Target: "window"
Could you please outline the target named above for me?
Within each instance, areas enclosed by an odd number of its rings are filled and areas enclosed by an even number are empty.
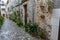
[[[6,9],[1,9],[4,10]]]

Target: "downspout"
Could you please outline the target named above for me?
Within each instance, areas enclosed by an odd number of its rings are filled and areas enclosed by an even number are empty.
[[[33,7],[32,8],[33,10],[32,13],[33,11],[32,16],[32,22],[34,25],[34,10],[35,0],[31,0],[33,1]]]

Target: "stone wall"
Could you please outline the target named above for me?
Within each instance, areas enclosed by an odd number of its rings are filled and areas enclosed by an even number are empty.
[[[48,4],[48,0],[35,0],[35,5],[34,9],[35,7],[34,19],[35,23],[37,23],[39,27],[44,28],[42,29],[46,30],[47,34],[48,33],[47,37],[49,38],[47,39],[51,39],[50,35],[51,37],[51,22],[52,10],[54,8],[49,8]],[[52,4],[52,2],[54,1],[50,0]]]
[[[48,34],[47,36],[50,40],[51,39],[50,35],[51,37],[51,22],[52,10],[53,8],[48,5],[50,3],[47,1],[50,1],[52,3],[54,2],[51,0],[35,0],[33,1],[34,0],[29,0],[27,3],[27,12],[28,16],[27,19],[28,23],[29,21],[33,22],[33,13],[34,15],[34,22],[38,24],[38,26],[44,29],[44,31],[45,29]],[[25,14],[26,13],[23,13],[23,17]],[[25,19],[24,16],[23,19]],[[26,5],[25,3],[24,5]],[[35,1],[35,2],[34,3],[34,1]],[[23,4],[22,5],[23,7]],[[53,6],[54,5],[52,5],[52,6]],[[24,9],[24,11],[25,11],[25,10]],[[24,22],[23,21],[23,23],[24,23]]]
[[[25,11],[27,11],[27,15],[29,15],[27,16],[27,23],[29,23],[30,20],[31,23],[33,23],[33,12],[34,12],[34,8],[33,7],[34,7],[34,1],[33,0],[29,0],[25,2],[21,6],[21,8],[20,9],[22,9],[21,11],[22,11],[22,14],[23,14],[23,20],[24,20],[24,22],[23,23],[25,24]],[[25,10],[24,5],[27,5],[27,10]],[[23,11],[22,10],[23,10]]]
[[[28,17],[28,23],[30,20],[32,24],[34,19],[34,17],[33,19],[34,7],[34,0],[29,0],[27,5],[27,9]]]

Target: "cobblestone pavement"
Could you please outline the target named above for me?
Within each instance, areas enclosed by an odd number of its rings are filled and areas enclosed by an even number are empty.
[[[23,30],[25,29],[23,28],[18,28],[17,24],[12,21],[8,19],[5,19],[1,29],[0,32],[0,40],[39,40],[31,36]]]

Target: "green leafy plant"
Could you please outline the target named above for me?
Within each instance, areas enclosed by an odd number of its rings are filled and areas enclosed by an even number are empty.
[[[30,28],[30,34],[33,36],[37,36],[37,27],[38,27],[36,24],[32,24]]]
[[[30,30],[30,28],[31,24],[29,23],[24,26],[26,31],[29,32]]]
[[[42,37],[43,35],[43,30],[41,28],[39,32],[38,31],[38,36]]]
[[[37,25],[35,24],[31,24],[29,23],[24,26],[26,31],[33,36],[35,36],[37,33]]]
[[[23,24],[21,18],[17,18],[16,21],[17,24],[20,28]]]
[[[30,32],[37,32],[37,25],[36,24],[32,24],[30,27]]]
[[[10,19],[16,22],[17,17],[16,12],[17,11],[13,11],[13,15],[10,15],[9,19]]]
[[[42,39],[46,39],[47,35],[46,37],[47,32],[41,28],[40,29],[38,32],[38,37],[40,37]]]
[[[4,19],[1,15],[0,18],[0,30],[2,25],[4,20]]]
[[[35,24],[32,24],[28,23],[24,26],[26,31],[30,34],[35,37],[37,36],[37,37],[42,39],[46,39],[46,34],[48,33],[44,32],[46,31],[41,28],[37,26],[39,25]],[[39,29],[38,30],[38,28],[39,28]]]
[[[21,18],[18,17],[15,10],[14,12],[13,10],[13,15],[9,17],[9,18],[15,22],[16,22],[19,27],[23,25]]]

